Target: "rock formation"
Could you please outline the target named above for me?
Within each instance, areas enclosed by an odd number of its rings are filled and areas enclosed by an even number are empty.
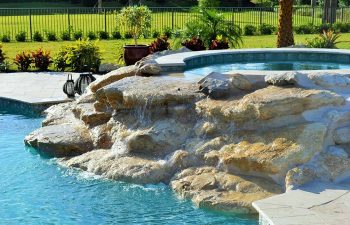
[[[46,110],[47,115],[42,127],[25,137],[25,143],[46,154],[57,157],[60,165],[85,170],[112,179],[142,184],[155,184],[161,182],[168,184],[182,197],[191,198],[196,205],[232,212],[253,213],[251,203],[256,200],[268,197],[317,179],[336,181],[348,175],[350,168],[350,117],[347,93],[350,87],[349,75],[333,74],[303,74],[297,73],[283,74],[265,78],[267,83],[274,86],[257,85],[246,76],[238,74],[227,75],[213,74],[200,82],[166,76],[148,77],[134,76],[143,73],[149,74],[161,72],[156,65],[148,66],[142,62],[137,66],[125,67],[101,77],[89,86],[88,92],[75,101],[54,106]],[[205,94],[215,93],[224,87],[224,94],[214,95],[215,99],[208,98]],[[204,93],[199,91],[200,84]]]

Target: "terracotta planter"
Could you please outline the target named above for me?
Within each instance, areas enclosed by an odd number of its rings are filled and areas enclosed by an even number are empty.
[[[124,48],[124,60],[127,66],[128,65],[132,65],[136,63],[136,62],[149,55],[150,53],[150,47],[146,45],[137,45],[139,46],[131,45],[125,45]]]

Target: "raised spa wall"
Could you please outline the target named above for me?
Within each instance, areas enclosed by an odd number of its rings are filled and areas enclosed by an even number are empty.
[[[249,63],[251,62],[296,61],[323,62],[332,63],[350,64],[350,51],[344,50],[316,49],[306,49],[286,48],[284,49],[258,49],[250,50],[252,49],[244,50],[225,50],[198,52],[194,52],[180,53],[161,57],[155,60],[162,68],[163,72],[182,72],[191,69],[214,64],[223,64],[240,62]]]

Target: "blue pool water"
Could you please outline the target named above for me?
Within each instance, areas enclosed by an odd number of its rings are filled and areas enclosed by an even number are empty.
[[[57,166],[54,159],[45,159],[41,157],[32,149],[24,147],[23,139],[26,134],[40,126],[42,118],[31,117],[9,114],[0,110],[0,152],[0,224],[62,224],[66,225],[73,224],[197,224],[221,224],[246,225],[257,224],[257,219],[223,214],[194,207],[189,200],[181,200],[165,185],[156,185],[142,186],[93,178],[92,175],[64,169]]]
[[[307,62],[309,61],[301,62],[296,61],[290,62],[265,62],[243,63],[219,64],[210,65],[203,67],[191,69],[186,71],[184,76],[200,76],[207,75],[212,72],[216,72],[223,73],[229,72],[237,70],[269,70],[277,71],[300,70],[317,70],[340,69],[350,69],[350,64],[329,63],[323,62]]]

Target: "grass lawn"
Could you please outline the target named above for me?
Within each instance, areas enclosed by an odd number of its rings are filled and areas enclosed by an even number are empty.
[[[110,33],[118,26],[117,21],[116,14],[114,9],[109,9],[105,12],[89,8],[74,9],[60,8],[54,9],[39,9],[25,10],[27,9],[0,10],[0,35],[5,34],[9,34],[13,40],[16,34],[22,31],[26,32],[29,39],[31,30],[33,32],[38,31],[43,34],[47,31],[54,31],[58,35],[70,27],[74,30],[82,30],[85,34],[91,31],[95,32],[105,30]],[[253,10],[252,8],[238,9],[235,12],[232,8],[226,10],[224,14],[227,20],[239,25],[243,28],[244,26],[250,24],[258,27],[262,23],[270,24],[276,26],[278,22],[278,11],[263,11],[261,12],[257,9]],[[151,30],[163,31],[167,27],[178,29],[182,29],[187,22],[194,18],[194,14],[180,8],[176,8],[173,13],[170,9],[159,9],[153,9],[152,18],[152,26]],[[313,21],[316,25],[321,23],[321,18],[317,16],[313,19],[310,15],[312,9],[304,8],[294,12],[294,25],[308,24]],[[316,9],[315,15],[321,13],[320,9]],[[124,33],[125,28],[118,28]]]
[[[61,47],[67,44],[74,43],[73,41],[71,42],[31,42],[21,43],[19,42],[3,43],[3,50],[6,55],[8,61],[12,62],[12,60],[18,52],[21,52],[25,50],[33,50],[37,49],[41,47],[51,51],[51,55],[55,56]],[[104,40],[98,41],[98,45],[102,51],[103,63],[117,63],[123,50],[123,45],[128,44],[132,44],[133,40],[130,39],[126,40]],[[265,36],[243,36],[243,44],[240,48],[272,48],[276,46],[277,35],[267,35]],[[341,43],[336,46],[339,48],[350,49],[350,33],[342,34],[340,38]],[[306,43],[306,39],[310,39],[317,35],[295,35],[295,40],[296,44]],[[153,42],[153,39],[144,39],[138,42],[146,44]],[[15,69],[14,65],[11,69]],[[173,40],[170,41],[173,43]]]

